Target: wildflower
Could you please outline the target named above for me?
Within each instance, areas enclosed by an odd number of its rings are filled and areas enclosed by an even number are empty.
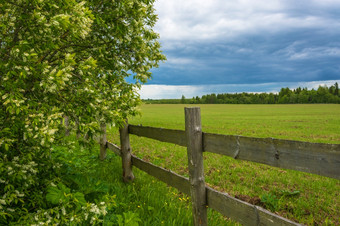
[[[5,200],[1,199],[0,200],[0,204],[5,205],[6,205],[6,204]]]
[[[7,208],[7,210],[11,212],[15,212],[15,210],[10,208]]]
[[[96,206],[98,205],[92,204],[91,203],[91,207],[90,212],[97,214],[100,214],[100,211],[98,207]]]
[[[104,216],[107,214],[106,207],[104,207],[106,206],[102,207],[101,211]]]
[[[22,194],[17,194],[18,197],[24,197],[26,195]]]
[[[96,219],[93,217],[92,216],[90,223],[91,224],[93,224]]]

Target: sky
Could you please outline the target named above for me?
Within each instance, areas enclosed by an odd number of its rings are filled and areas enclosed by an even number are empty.
[[[146,99],[179,98],[183,95],[189,98],[211,93],[262,92],[277,92],[283,87],[295,88],[299,87],[316,88],[320,85],[332,85],[336,82],[340,83],[340,0],[236,0],[232,1],[222,0],[159,0],[154,4],[159,18],[154,29],[160,36],[161,49],[167,58],[166,62],[160,64],[160,68],[152,69],[153,77],[140,91],[141,98]]]

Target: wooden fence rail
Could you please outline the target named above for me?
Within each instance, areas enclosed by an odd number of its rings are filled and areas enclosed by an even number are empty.
[[[234,158],[256,162],[282,168],[290,169],[317,174],[333,178],[340,179],[340,144],[323,144],[284,140],[269,138],[253,138],[240,136],[224,135],[205,133],[201,132],[200,117],[200,108],[185,108],[186,117],[186,131],[147,127],[126,124],[120,131],[122,148],[107,141],[105,146],[123,158],[123,163],[124,181],[131,181],[133,177],[131,166],[134,166],[186,194],[191,195],[192,199],[193,209],[194,225],[207,225],[206,206],[212,208],[226,216],[231,218],[245,225],[300,225],[296,223],[272,213],[258,206],[253,205],[215,190],[205,185],[203,171],[203,159],[202,155],[204,151],[230,156]],[[188,147],[189,178],[186,178],[173,172],[154,165],[136,157],[131,152],[128,135],[131,134],[145,137]],[[129,172],[130,178],[126,178],[126,171]]]
[[[207,196],[207,206],[245,225],[301,225],[291,221],[268,211],[258,206],[253,205],[233,197],[225,193],[220,192],[206,186]],[[184,194],[190,195],[190,187],[189,179],[171,171],[152,164],[132,155],[132,165],[165,183],[177,189]],[[116,145],[109,142],[107,143],[107,147],[119,156],[121,156],[120,148]]]
[[[203,133],[203,151],[215,153],[230,156],[236,159],[245,160],[265,164],[272,166],[316,174],[337,179],[340,179],[340,144],[332,144],[314,143],[267,138],[256,138],[231,135],[224,135],[208,133]],[[129,133],[132,134],[179,145],[186,146],[186,142],[185,131],[129,125]],[[176,140],[177,136],[180,139]]]

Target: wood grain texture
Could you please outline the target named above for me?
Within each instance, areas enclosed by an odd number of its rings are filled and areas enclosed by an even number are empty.
[[[230,156],[236,159],[246,160],[265,164],[286,169],[291,169],[304,172],[316,174],[333,178],[340,179],[340,144],[332,144],[312,143],[296,141],[284,140],[269,138],[255,138],[239,136],[226,135],[203,133],[204,147],[204,151]]]
[[[131,182],[134,180],[134,176],[132,170],[131,151],[130,141],[129,137],[128,128],[128,122],[126,119],[126,124],[121,128],[119,130],[120,134],[121,150],[122,163],[123,173],[123,181],[127,183],[127,182]]]
[[[202,132],[201,119],[200,108],[194,107],[196,108],[185,108],[185,127],[187,143],[188,168],[189,170],[189,179],[191,187],[191,194],[193,211],[194,225],[207,225],[207,207],[206,192],[204,176],[203,155],[203,143]]]
[[[166,183],[171,186],[188,195],[190,195],[190,188],[189,179],[179,175],[171,171],[157,166],[143,160],[133,155],[132,156],[132,165],[136,167],[154,177]]]
[[[107,155],[106,150],[107,146],[106,145],[107,140],[106,135],[106,125],[105,123],[101,123],[100,126],[101,130],[99,142],[100,144],[100,160],[104,160],[106,157],[106,153]]]
[[[65,132],[65,136],[69,136],[70,134],[69,117],[68,116],[64,116],[64,120]]]
[[[243,201],[230,196],[228,194],[219,192],[211,188],[207,187],[207,199],[209,207],[214,209],[222,214],[231,218],[239,222],[244,225],[301,225],[294,222],[279,216],[268,211],[258,206],[253,205]]]
[[[116,145],[112,143],[107,141],[107,148],[111,150],[116,154],[121,157],[122,156],[121,149]]]
[[[135,135],[149,138],[164,142],[166,142],[176,144],[182,146],[186,146],[186,138],[185,131],[179,130],[175,130],[159,128],[151,127],[146,127],[133,125],[129,125],[129,133]]]

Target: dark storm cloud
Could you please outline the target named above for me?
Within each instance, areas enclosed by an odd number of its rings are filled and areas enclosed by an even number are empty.
[[[340,1],[331,1],[274,1],[270,3],[263,1],[241,1],[232,5],[223,1],[195,1],[195,8],[190,2],[176,1],[159,1],[157,8],[160,19],[157,29],[161,36],[161,42],[168,61],[155,70],[150,84],[185,85],[224,84],[249,84],[264,83],[303,82],[340,79],[340,15]],[[181,11],[175,8],[181,6]]]

